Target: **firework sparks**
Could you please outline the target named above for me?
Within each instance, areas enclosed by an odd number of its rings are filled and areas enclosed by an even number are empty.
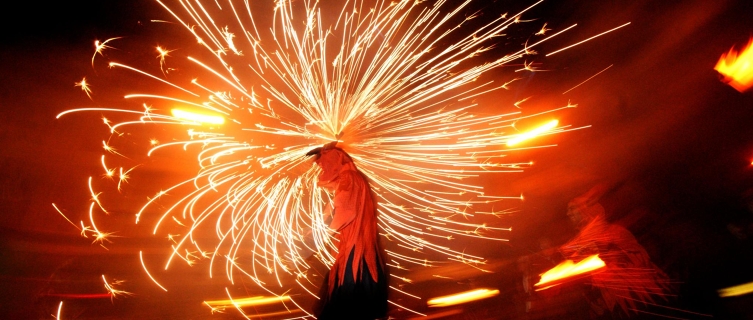
[[[105,289],[107,290],[110,296],[111,300],[117,297],[122,296],[129,296],[133,295],[133,293],[122,290],[115,288],[115,286],[119,286],[125,282],[122,280],[115,280],[112,282],[108,282],[105,277],[106,276],[102,275],[102,281],[103,279]]]
[[[92,99],[91,92],[91,88],[87,82],[85,76],[80,82],[76,82],[75,85],[76,87],[80,87],[82,91],[84,91],[89,98]]]
[[[520,18],[541,1],[510,16],[501,16],[477,28],[470,28],[467,22],[477,16],[461,16],[471,1],[452,7],[442,0],[430,4],[412,1],[378,2],[364,11],[364,2],[347,2],[335,22],[322,15],[318,2],[306,0],[294,7],[289,1],[277,1],[269,33],[260,32],[249,2],[220,7],[219,3],[183,2],[174,8],[157,0],[205,51],[188,56],[170,58],[183,74],[196,73],[192,79],[166,79],[164,59],[172,52],[158,46],[159,70],[148,70],[114,62],[107,64],[128,78],[153,83],[152,91],[131,93],[123,98],[135,108],[84,108],[62,111],[57,117],[78,112],[103,112],[118,120],[103,119],[112,136],[101,143],[107,153],[100,163],[119,193],[144,155],[132,155],[126,143],[130,129],[148,131],[146,158],[168,148],[199,149],[197,158],[186,158],[200,166],[194,177],[164,188],[135,211],[137,225],[143,220],[153,224],[153,233],[167,240],[171,252],[164,264],[166,271],[175,260],[191,265],[207,260],[210,277],[224,264],[224,272],[231,283],[238,275],[249,278],[267,293],[297,305],[294,298],[282,292],[291,278],[309,294],[317,291],[305,275],[310,266],[309,254],[328,266],[334,262],[332,237],[327,233],[326,209],[332,197],[316,186],[317,168],[305,160],[307,150],[337,140],[371,182],[379,205],[379,231],[389,242],[390,265],[432,266],[442,257],[481,270],[485,258],[454,249],[452,243],[459,237],[504,241],[508,229],[492,219],[507,211],[503,202],[522,200],[522,196],[489,195],[472,181],[481,175],[519,171],[533,163],[505,163],[498,160],[511,150],[498,147],[545,133],[551,134],[580,129],[560,125],[555,119],[531,135],[514,133],[516,120],[567,109],[570,105],[523,117],[521,110],[496,114],[476,114],[476,97],[506,89],[520,78],[511,76],[499,82],[487,79],[489,72],[513,63],[525,65],[524,71],[540,71],[524,58],[548,40],[574,27],[565,28],[535,43],[517,47],[501,58],[492,50],[512,25],[536,20]],[[95,210],[108,213],[100,195],[110,189],[96,192],[90,177],[89,226],[72,224],[101,244],[113,233],[101,232],[95,225]],[[186,135],[157,137],[143,125],[190,128]],[[206,303],[215,313],[240,303],[229,295],[231,303]],[[110,40],[95,43],[94,58],[102,53]],[[104,281],[112,296],[127,294]],[[141,265],[155,284],[168,291],[149,274],[140,251]],[[545,23],[536,35],[552,30]],[[392,275],[409,284],[409,278]],[[98,95],[108,90],[103,83]]]
[[[98,54],[104,56],[103,50],[108,49],[112,49],[112,47],[108,46],[107,43],[121,38],[122,37],[114,37],[101,42],[99,40],[95,40],[94,45],[95,48],[94,53],[91,60],[92,67],[94,67],[94,61],[96,57]]]

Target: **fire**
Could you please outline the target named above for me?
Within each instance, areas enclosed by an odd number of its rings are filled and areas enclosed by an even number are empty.
[[[598,255],[593,255],[576,263],[571,260],[566,260],[542,274],[539,282],[533,286],[540,287],[546,284],[552,284],[556,281],[587,273],[605,267],[605,263],[600,259]]]
[[[743,92],[753,86],[753,38],[751,38],[748,43],[739,54],[735,50],[733,46],[728,53],[721,56],[714,69],[724,76],[723,81],[731,86],[740,92]]]

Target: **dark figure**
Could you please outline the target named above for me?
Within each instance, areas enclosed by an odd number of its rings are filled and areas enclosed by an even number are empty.
[[[308,155],[317,155],[316,162],[322,170],[318,178],[318,185],[330,192],[334,193],[334,216],[329,226],[338,241],[338,251],[333,265],[328,273],[319,294],[320,300],[314,311],[318,319],[366,319],[371,320],[385,317],[387,312],[387,279],[385,266],[377,239],[377,213],[374,199],[367,180],[356,167],[349,155],[342,150],[330,144],[322,148],[312,150]]]

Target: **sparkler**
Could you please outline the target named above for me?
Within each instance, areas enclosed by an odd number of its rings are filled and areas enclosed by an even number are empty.
[[[537,71],[523,56],[534,54],[544,42],[575,26],[558,31],[544,23],[532,37],[540,37],[531,44],[522,44],[503,56],[496,54],[498,41],[514,24],[532,22],[520,18],[541,1],[514,14],[498,17],[479,27],[469,27],[476,15],[462,16],[472,1],[453,6],[442,0],[431,3],[415,1],[374,2],[346,1],[337,18],[324,15],[318,1],[276,1],[270,27],[262,29],[252,3],[180,1],[170,5],[156,0],[203,49],[179,59],[177,52],[158,47],[159,68],[152,71],[113,61],[107,66],[154,85],[146,91],[127,94],[124,98],[133,108],[83,108],[64,111],[58,117],[78,112],[102,112],[118,121],[103,120],[110,130],[101,162],[106,180],[88,182],[92,197],[88,226],[82,221],[80,227],[64,216],[85,235],[92,234],[101,245],[113,233],[100,231],[94,222],[108,212],[100,194],[120,192],[134,169],[132,162],[144,157],[126,150],[127,132],[149,130],[143,125],[189,128],[188,134],[144,141],[148,157],[173,147],[200,148],[197,158],[184,160],[198,163],[197,175],[159,191],[135,211],[135,223],[149,222],[155,237],[167,239],[169,253],[163,269],[181,260],[190,265],[207,260],[210,277],[224,264],[224,274],[232,284],[238,275],[250,279],[274,301],[288,301],[305,311],[287,291],[291,279],[311,295],[318,290],[308,276],[310,254],[326,265],[332,265],[334,244],[327,231],[325,208],[332,196],[315,186],[318,169],[303,156],[309,149],[336,140],[371,181],[379,206],[379,227],[388,244],[388,263],[398,272],[414,267],[441,264],[440,256],[478,268],[485,258],[453,249],[453,241],[458,237],[503,241],[507,229],[494,219],[510,199],[522,200],[522,196],[488,195],[474,180],[481,175],[520,171],[531,164],[501,162],[519,136],[513,124],[518,120],[543,114],[523,116],[518,108],[506,113],[474,114],[479,105],[472,98],[487,94],[497,94],[518,79],[484,80],[488,73],[513,63],[524,64],[527,71]],[[580,129],[552,122],[541,133],[553,134]],[[114,47],[105,44],[115,39],[125,45],[128,39],[112,38],[96,44],[93,58]],[[197,75],[190,82],[165,71],[168,58],[173,70]],[[147,270],[140,251],[141,266],[158,287],[167,291]],[[89,81],[78,83],[89,96]],[[241,310],[240,300],[230,297],[231,304]],[[573,106],[569,104],[543,113],[553,113]],[[105,283],[113,297],[122,293]],[[107,91],[107,85],[97,84],[97,90]],[[392,274],[406,283],[411,279]]]

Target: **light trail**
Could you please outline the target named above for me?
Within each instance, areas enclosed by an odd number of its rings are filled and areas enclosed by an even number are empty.
[[[624,27],[630,24],[632,22],[627,22],[627,23],[593,36],[579,42],[563,48],[554,51],[550,53],[546,54],[547,57],[563,51],[584,43],[599,37],[606,34],[614,31]]]
[[[732,297],[737,296],[746,295],[753,292],[753,282],[748,283],[739,285],[718,290],[719,297]]]
[[[467,303],[496,296],[499,294],[499,290],[495,289],[477,289],[473,290],[450,295],[430,299],[427,303],[429,307],[444,307]]]
[[[594,78],[600,74],[604,72],[613,66],[614,65],[611,65],[606,68],[600,71],[582,82],[564,92],[563,91],[563,95],[575,89],[585,83]]]
[[[141,251],[139,251],[139,256],[141,264],[144,270],[144,271],[151,280],[160,288],[166,292],[168,291],[167,289],[158,282],[156,280],[151,274],[146,267],[143,257],[143,252]]]
[[[602,268],[606,266],[603,260],[601,260],[597,254],[586,258],[576,263],[570,260],[566,260],[542,274],[539,282],[533,285],[540,288],[536,290],[542,290],[548,288],[558,281],[589,273]],[[546,287],[542,287],[545,285],[550,285]]]
[[[507,146],[515,146],[525,141],[527,141],[539,136],[552,130],[558,125],[559,121],[557,120],[552,120],[529,131],[519,134],[508,140]]]

